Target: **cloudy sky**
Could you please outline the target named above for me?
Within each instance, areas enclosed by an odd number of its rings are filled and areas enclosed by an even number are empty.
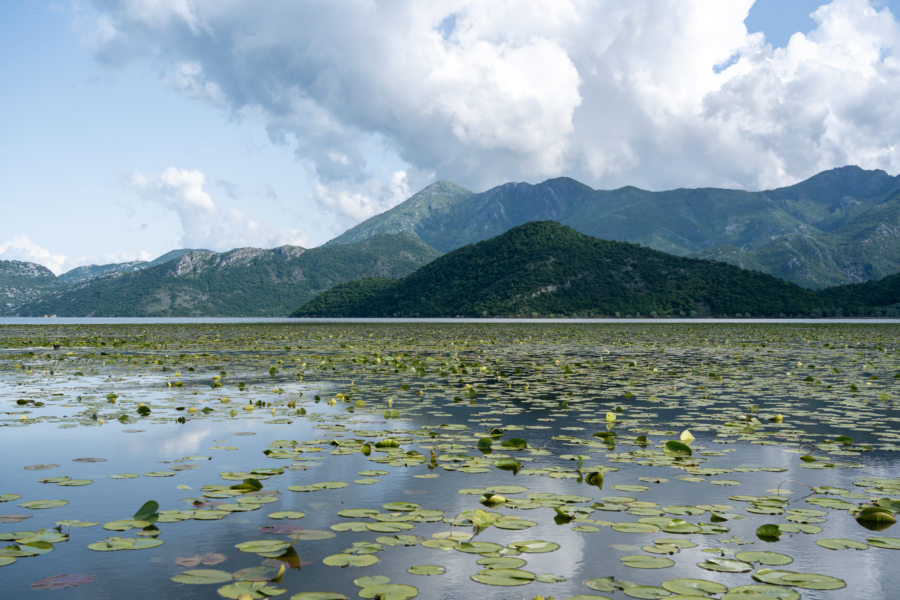
[[[370,0],[10,0],[0,3],[0,76],[4,82],[0,105],[0,258],[40,262],[58,273],[82,264],[153,258],[178,246],[222,250],[241,246],[318,245],[364,219],[390,207],[437,179],[448,179],[477,192],[508,181],[536,182],[566,174],[599,189],[633,185],[649,189],[709,186],[767,189],[793,183],[825,169],[848,164],[900,173],[900,0]]]

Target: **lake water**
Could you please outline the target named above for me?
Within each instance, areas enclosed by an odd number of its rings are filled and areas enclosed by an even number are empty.
[[[835,590],[807,589],[839,585],[829,578],[795,579],[778,593],[800,598],[896,598],[898,525],[876,532],[860,526],[849,510],[873,499],[900,498],[900,412],[898,408],[898,322],[711,322],[512,321],[328,322],[304,320],[94,321],[0,320],[0,500],[0,536],[15,561],[0,568],[6,597],[45,596],[31,584],[59,574],[84,575],[53,595],[68,598],[215,598],[246,593],[284,598],[375,597],[380,576],[404,587],[379,588],[395,597],[443,598],[656,598],[693,584],[715,599],[784,571],[835,577],[847,585]],[[149,499],[160,505],[156,532],[125,523]],[[119,550],[115,537],[149,541],[145,549]],[[779,525],[780,537],[766,542],[756,530],[765,524]],[[690,430],[690,457],[670,444]],[[472,540],[452,539],[473,533],[472,516],[486,526]],[[230,488],[252,478],[262,485],[257,491]],[[40,508],[39,500],[65,500],[62,506]]]

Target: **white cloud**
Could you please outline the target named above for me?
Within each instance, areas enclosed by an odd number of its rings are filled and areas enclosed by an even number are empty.
[[[160,60],[172,86],[191,96],[204,98],[233,112],[253,111],[264,116],[272,141],[291,145],[319,180],[318,202],[350,222],[396,202],[389,173],[405,170],[407,186],[415,191],[432,173],[477,190],[506,181],[570,175],[600,187],[634,184],[656,189],[698,185],[766,187],[792,182],[826,168],[849,163],[900,172],[900,103],[899,25],[887,9],[876,11],[868,0],[835,0],[815,12],[816,28],[777,50],[743,25],[753,0],[633,0],[627,3],[568,0],[553,2],[449,0],[407,0],[262,3],[245,0],[107,0],[99,5],[99,56],[142,56]],[[165,184],[175,194],[200,189],[195,199],[203,204],[202,182],[187,179]],[[206,231],[205,226],[192,222],[186,231]]]
[[[265,222],[255,219],[236,209],[219,209],[205,188],[206,177],[201,171],[179,169],[171,167],[157,174],[132,173],[131,186],[144,200],[158,204],[175,212],[180,222],[179,242],[184,248],[207,249],[219,251],[245,246],[273,247],[286,244],[297,245],[309,245],[306,237],[296,229],[286,228],[277,229]]]
[[[57,275],[65,271],[65,267],[69,261],[65,255],[47,250],[33,243],[29,237],[24,235],[17,235],[11,240],[0,244],[0,260],[13,260],[36,263],[45,266]]]

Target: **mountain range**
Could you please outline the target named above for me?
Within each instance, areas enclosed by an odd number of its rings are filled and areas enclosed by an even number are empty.
[[[20,315],[95,316],[284,316],[308,299],[338,283],[373,275],[396,278],[407,274],[437,257],[439,253],[410,234],[378,234],[360,242],[340,246],[306,249],[296,246],[284,246],[273,249],[243,248],[221,253],[199,250],[172,253],[170,260],[135,270],[127,269],[66,285],[58,282],[57,287],[35,300],[15,306],[9,312]]]
[[[438,181],[393,208],[363,222],[330,241],[329,245],[358,241],[379,232],[412,231],[426,243],[443,252],[493,237],[529,221],[554,220],[591,236],[611,240],[632,242],[676,255],[713,259],[764,272],[812,289],[876,279],[900,271],[900,179],[881,171],[850,166],[826,171],[790,187],[758,192],[715,188],[683,189],[655,192],[632,187],[598,191],[570,178],[551,179],[539,184],[508,183],[477,194],[448,182]]]
[[[895,314],[900,301],[900,274],[876,281],[817,291],[806,289],[763,273],[743,269],[721,262],[680,257],[626,242],[609,241],[588,236],[551,220],[520,225],[494,238],[456,249],[399,280],[373,278],[340,284],[313,299],[293,315],[308,317],[508,317],[554,316],[562,317],[661,316],[750,316],[763,317]]]
[[[769,274],[810,289],[875,280],[900,271],[900,177],[850,166],[826,171],[794,185],[762,192],[709,188],[654,192],[632,187],[600,191],[568,178],[551,179],[538,184],[508,183],[477,194],[444,180],[434,183],[388,211],[368,219],[314,250],[291,246],[272,249],[242,248],[220,253],[193,249],[176,249],[152,261],[78,267],[57,277],[39,264],[0,260],[0,315],[117,316],[270,316],[287,314],[331,286],[361,278],[405,276],[444,253],[497,236],[527,222],[553,220],[593,237],[632,243],[682,257],[710,259]]]

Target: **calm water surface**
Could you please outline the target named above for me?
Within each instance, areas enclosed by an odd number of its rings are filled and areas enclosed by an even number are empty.
[[[587,594],[624,600],[627,591],[594,591],[584,582],[606,576],[652,588],[675,578],[700,578],[733,587],[754,583],[751,573],[719,573],[698,567],[705,560],[752,550],[778,552],[794,559],[779,569],[836,576],[848,585],[832,592],[797,588],[802,598],[897,598],[896,549],[828,550],[815,542],[836,537],[866,543],[872,537],[900,538],[898,525],[877,533],[861,527],[847,511],[815,503],[834,498],[854,505],[879,497],[900,497],[898,384],[900,328],[896,321],[839,323],[527,322],[329,322],[252,320],[86,322],[51,319],[36,325],[24,320],[0,321],[0,494],[19,495],[0,504],[0,532],[11,545],[17,532],[45,530],[74,519],[100,523],[91,527],[59,527],[70,536],[42,555],[21,557],[0,569],[6,597],[122,598],[217,598],[223,584],[189,585],[170,580],[189,568],[178,563],[194,555],[221,554],[225,561],[201,567],[233,573],[276,560],[234,548],[243,541],[273,539],[292,541],[290,533],[267,533],[259,528],[286,524],[325,534],[299,535],[282,581],[269,584],[285,597],[320,590],[359,598],[358,577],[382,575],[419,589],[418,598],[565,598]],[[237,505],[236,497],[217,498],[214,487],[235,485],[255,470],[269,501],[248,502],[223,518],[159,523],[160,547],[97,553],[87,546],[111,536],[136,537],[136,532],[103,529],[108,522],[129,518],[147,500],[156,500],[164,512]],[[473,539],[501,545],[500,555],[526,559],[521,569],[544,577],[517,588],[485,585],[470,578],[481,570],[480,555],[422,545],[436,536],[473,530],[459,514],[477,508],[534,522],[522,530],[489,527]],[[65,573],[93,576],[92,583],[53,592],[31,589],[34,581]],[[376,565],[340,568],[322,563],[325,556],[347,553],[376,555]],[[756,537],[756,528],[767,523],[805,526],[770,543]],[[691,457],[675,458],[662,449],[687,429],[694,435]],[[666,556],[674,563],[664,569],[625,567],[623,556]],[[727,519],[702,532],[668,533],[676,518],[695,525],[712,523],[710,505]],[[554,552],[518,554],[509,543],[543,539],[560,545]],[[479,503],[482,492],[493,486],[521,486],[500,491],[509,501],[489,508]],[[669,537],[692,543],[675,554],[659,554],[654,541]],[[408,512],[391,503],[411,503],[440,516],[409,521]],[[440,565],[447,572],[426,577],[407,572],[412,565]],[[46,509],[23,508],[21,502],[64,499],[67,505]],[[340,516],[340,510],[374,508],[383,519]],[[493,427],[502,430],[486,455],[476,445]],[[632,533],[615,524],[641,520],[655,531]],[[89,480],[89,485],[67,486],[39,480],[54,477]],[[761,514],[752,500],[775,497],[776,510]],[[521,462],[517,473],[495,467],[495,461],[509,457]],[[604,471],[603,488],[584,483],[584,474]],[[385,521],[412,525],[396,532],[377,531]],[[300,519],[270,519],[278,511],[302,511]],[[524,450],[500,446],[512,437],[526,440]],[[324,482],[336,483],[311,492],[288,489]],[[374,448],[386,437],[397,441],[397,448]],[[556,507],[574,519],[558,524]],[[14,514],[31,515],[18,522],[1,522]],[[345,530],[352,521],[365,530]]]

